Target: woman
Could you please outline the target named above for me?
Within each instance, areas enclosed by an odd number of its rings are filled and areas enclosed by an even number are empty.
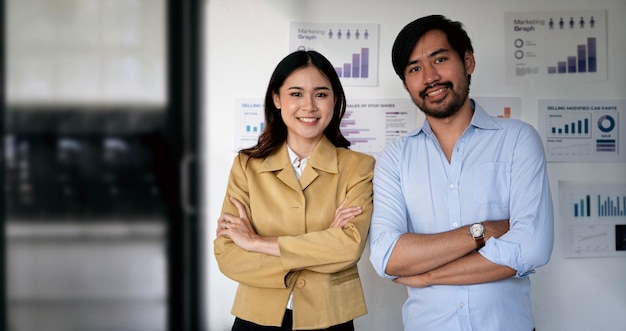
[[[354,330],[353,319],[367,313],[357,266],[366,242],[372,210],[372,184],[374,157],[348,150],[349,142],[340,131],[340,122],[345,112],[346,100],[339,78],[330,62],[316,51],[297,51],[284,58],[277,66],[270,80],[265,97],[265,128],[254,147],[240,150],[232,166],[214,245],[215,255],[221,272],[239,283],[231,313],[236,316],[232,330]]]

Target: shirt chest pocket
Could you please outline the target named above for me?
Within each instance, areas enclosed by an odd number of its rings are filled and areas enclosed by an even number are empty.
[[[486,204],[500,204],[507,203],[509,199],[510,175],[510,168],[508,164],[495,162],[491,163],[486,163],[478,165],[473,169],[472,176],[473,183],[472,184],[474,198],[477,203]]]

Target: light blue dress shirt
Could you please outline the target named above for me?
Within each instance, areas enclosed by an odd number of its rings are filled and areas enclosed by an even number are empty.
[[[408,288],[408,298],[403,307],[403,320],[405,331],[432,330],[529,331],[533,329],[534,323],[531,307],[529,274],[549,261],[553,245],[553,210],[542,141],[533,126],[519,120],[491,117],[472,100],[474,114],[469,126],[455,144],[450,163],[446,158],[427,121],[418,129],[388,145],[377,158],[374,179],[374,206],[370,235],[370,260],[379,276],[390,279],[396,278],[385,273],[386,266],[397,241],[403,233],[439,233],[480,221],[510,219],[510,229],[503,237],[489,239],[479,253],[494,263],[507,266],[517,271],[516,276],[505,280],[477,285],[455,286],[432,286],[425,288]]]

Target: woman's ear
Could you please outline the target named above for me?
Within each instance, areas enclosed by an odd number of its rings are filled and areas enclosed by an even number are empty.
[[[280,102],[280,98],[278,94],[277,93],[273,93],[273,101],[276,109],[280,110],[281,108]]]

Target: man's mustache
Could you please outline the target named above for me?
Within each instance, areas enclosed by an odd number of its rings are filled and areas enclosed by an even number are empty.
[[[428,85],[423,91],[419,94],[421,98],[425,98],[428,90],[431,89],[438,87],[446,87],[452,89],[452,83],[448,82],[446,83],[436,83]]]

